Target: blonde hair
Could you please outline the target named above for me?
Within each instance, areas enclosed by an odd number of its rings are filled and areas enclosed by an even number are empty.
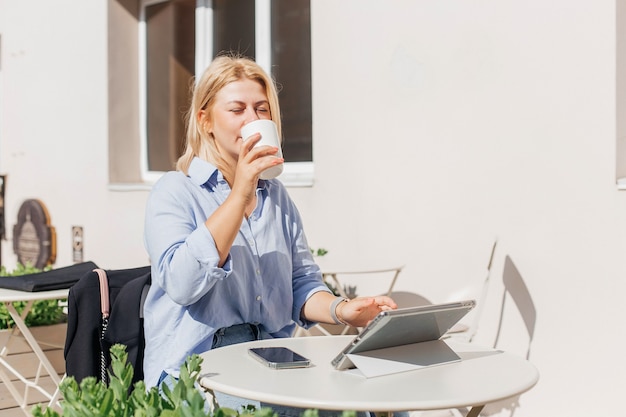
[[[247,57],[229,54],[220,56],[214,59],[204,72],[193,90],[191,105],[187,113],[186,140],[185,151],[176,164],[176,169],[188,174],[189,165],[195,156],[212,163],[223,172],[227,173],[230,169],[224,161],[217,148],[213,137],[198,119],[198,113],[204,109],[206,117],[210,117],[217,93],[227,84],[244,79],[249,79],[257,82],[263,86],[268,100],[271,119],[277,124],[279,137],[282,137],[281,121],[277,90],[274,82],[256,62]]]

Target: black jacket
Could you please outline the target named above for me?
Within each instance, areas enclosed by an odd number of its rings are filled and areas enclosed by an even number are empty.
[[[90,261],[76,264],[70,266],[53,269],[48,271],[18,276],[1,277],[0,282],[0,288],[4,288],[23,291],[34,292],[70,288],[74,285],[86,274],[98,267],[95,263]]]
[[[108,328],[103,343],[101,343],[101,316],[99,278],[96,272],[87,273],[70,289],[68,299],[68,323],[64,354],[66,363],[66,374],[75,378],[80,383],[86,376],[93,376],[100,380],[100,355],[103,350],[109,359],[108,348],[117,342],[127,345],[128,359],[135,369],[133,383],[143,378],[143,356],[144,344],[143,321],[140,305],[144,287],[151,283],[150,266],[138,268],[106,271],[109,284],[110,314]]]

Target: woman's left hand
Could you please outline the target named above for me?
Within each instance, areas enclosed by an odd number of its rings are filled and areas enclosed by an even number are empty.
[[[396,303],[389,296],[378,296],[374,297],[358,297],[347,302],[342,303],[337,306],[336,313],[338,318],[342,321],[354,327],[363,327],[379,313],[386,310],[392,310],[397,308]]]

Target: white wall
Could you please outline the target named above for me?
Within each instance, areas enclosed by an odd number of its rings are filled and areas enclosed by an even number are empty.
[[[38,198],[46,205],[57,233],[57,267],[72,264],[72,226],[84,226],[84,260],[92,260],[100,265],[113,268],[148,264],[142,241],[142,209],[148,192],[122,193],[108,191],[107,70],[107,40],[106,1],[32,1],[28,2],[1,0],[0,5],[0,33],[2,37],[0,116],[0,173],[7,175],[6,214],[7,227],[11,229],[16,221],[18,208],[26,198]],[[12,248],[12,230],[8,230],[8,241],[2,242],[2,263],[10,267],[16,261]]]
[[[626,193],[616,191],[615,177],[615,2],[591,0],[463,1],[434,1],[312,0],[315,187],[290,190],[305,219],[311,246],[330,250],[323,262],[358,267],[405,263],[397,288],[420,292],[437,302],[474,294],[483,277],[492,241],[498,239],[492,282],[477,342],[492,344],[500,301],[503,258],[509,254],[527,283],[537,308],[537,326],[530,357],[542,375],[537,387],[522,396],[516,416],[576,416],[620,414],[626,364],[621,348],[626,341],[621,300],[626,288]],[[7,221],[11,228],[22,200],[37,196],[47,205],[58,233],[58,266],[71,263],[71,225],[85,227],[85,257],[108,268],[143,265],[147,262],[141,239],[145,191],[117,192],[107,190],[106,2],[0,0],[1,67],[0,72],[0,173],[8,174]],[[512,320],[505,348],[522,351],[525,341],[520,323]],[[15,262],[10,242],[3,242],[3,263]]]
[[[481,281],[492,238],[500,239],[494,269],[501,276],[503,257],[509,253],[526,281],[537,306],[538,323],[530,357],[542,373],[538,386],[523,397],[518,416],[559,415],[613,415],[619,408],[617,399],[626,366],[620,352],[626,336],[618,303],[624,291],[626,235],[625,195],[615,189],[615,18],[613,2],[571,1],[482,2],[478,1],[406,2],[326,2],[314,1],[314,88],[316,189],[293,191],[303,207],[312,245],[328,247],[331,255],[359,264],[374,259],[401,259],[408,265],[398,285],[442,301],[467,282]],[[492,288],[479,341],[491,344],[501,288]],[[602,343],[594,334],[600,327]]]

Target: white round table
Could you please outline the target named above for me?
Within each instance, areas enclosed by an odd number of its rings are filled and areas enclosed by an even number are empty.
[[[333,410],[388,411],[427,410],[473,407],[471,415],[477,415],[485,404],[518,395],[530,389],[537,383],[539,376],[537,369],[528,361],[515,355],[485,347],[447,340],[448,345],[461,357],[461,361],[416,370],[369,378],[358,375],[351,371],[337,371],[331,365],[331,361],[355,336],[315,336],[284,339],[262,340],[223,347],[206,352],[201,355],[203,359],[200,384],[208,389],[240,397],[271,403],[303,408]],[[251,357],[247,351],[250,347],[285,346],[312,360],[312,366],[308,368],[275,370],[264,366]]]

